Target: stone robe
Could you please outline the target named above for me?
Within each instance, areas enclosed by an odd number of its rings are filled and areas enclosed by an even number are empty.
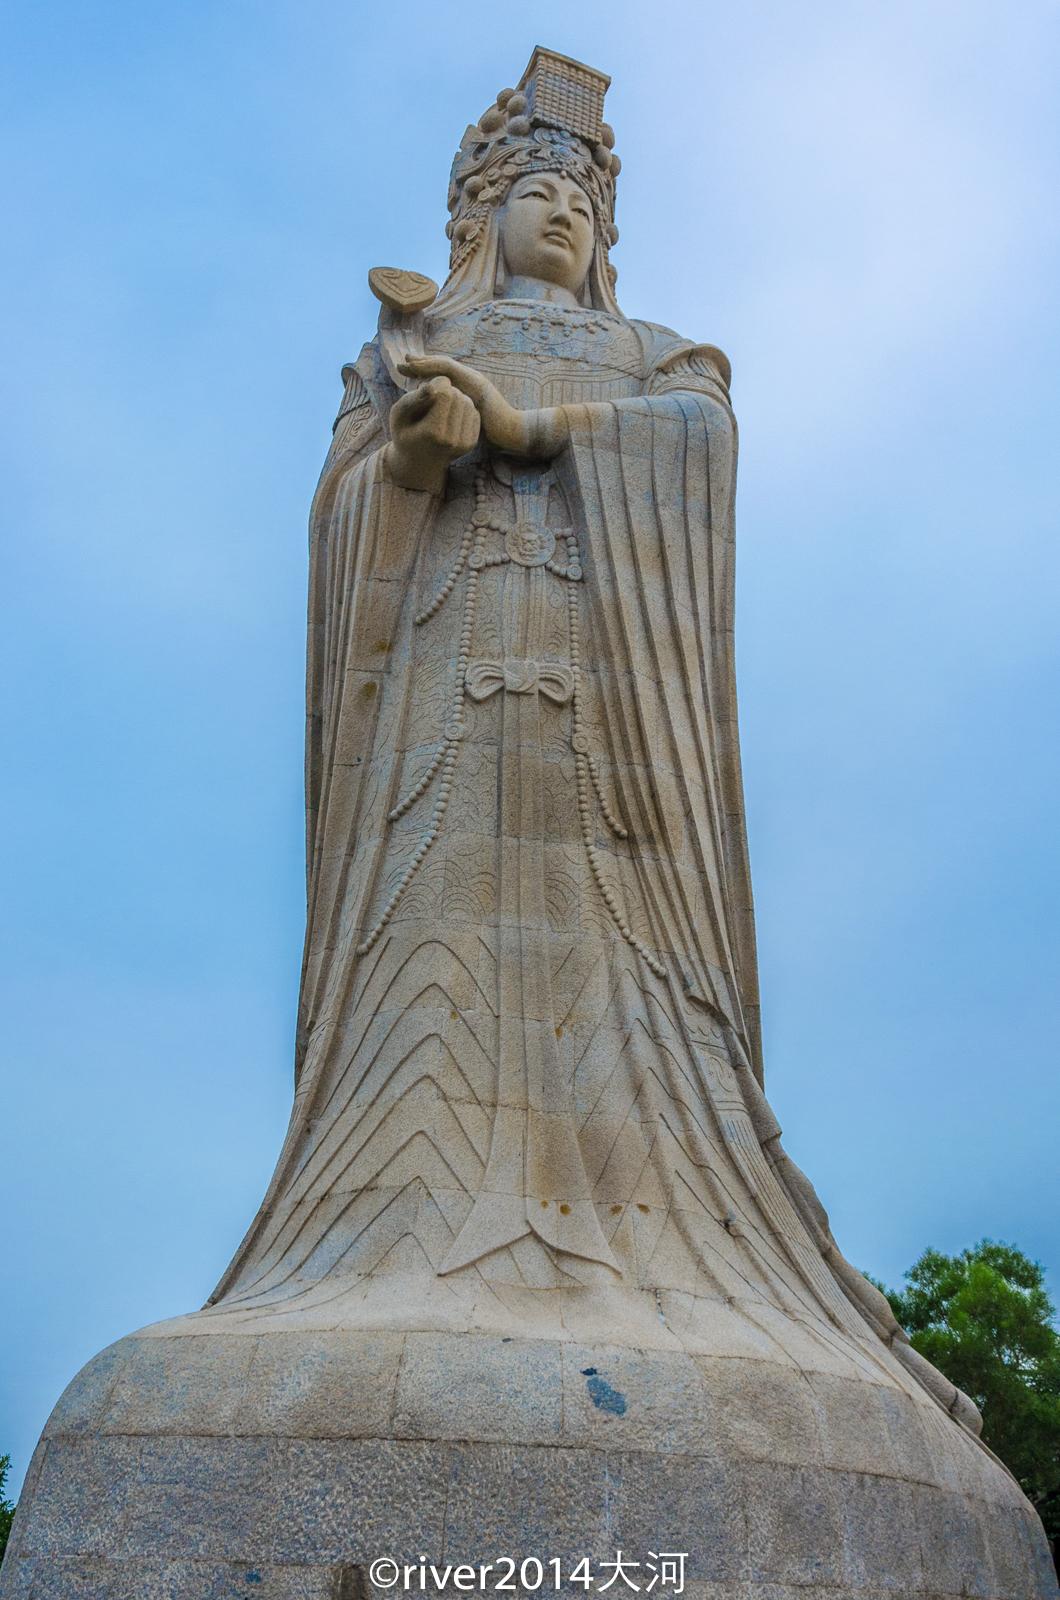
[[[602,311],[499,299],[422,326],[420,348],[473,365],[519,407],[567,406],[570,443],[550,465],[513,462],[482,445],[451,469],[445,499],[393,486],[382,464],[396,365],[410,340],[392,316],[352,368],[312,517],[307,759],[308,907],[296,1099],[289,1131],[267,1199],[213,1300],[218,1312],[306,1311],[337,1300],[392,1308],[395,1294],[436,1301],[442,1283],[464,1306],[529,1287],[665,1288],[758,1306],[760,1316],[892,1343],[897,1329],[884,1300],[840,1256],[813,1190],[785,1155],[760,1083],[755,956],[736,726],[732,631],[736,435],[721,352]]]

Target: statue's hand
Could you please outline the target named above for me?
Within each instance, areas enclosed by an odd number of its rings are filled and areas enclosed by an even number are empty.
[[[529,459],[549,459],[562,449],[567,439],[566,421],[561,408],[547,408],[539,410],[521,410],[511,405],[490,380],[463,363],[444,357],[427,356],[409,358],[398,367],[407,376],[435,380],[443,377],[472,402],[476,408],[489,443],[499,450]]]
[[[479,415],[472,401],[440,374],[397,401],[390,411],[391,441],[386,450],[385,465],[390,478],[402,487],[438,494],[443,493],[449,463],[473,449],[481,432]]]

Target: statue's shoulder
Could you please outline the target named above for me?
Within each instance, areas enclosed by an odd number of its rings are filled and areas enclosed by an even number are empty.
[[[335,427],[352,413],[365,412],[386,415],[398,392],[389,376],[378,334],[363,345],[357,360],[342,365],[341,376],[344,391]]]
[[[653,379],[676,378],[683,369],[689,374],[706,376],[720,383],[727,393],[731,383],[731,363],[725,353],[717,346],[688,339],[667,326],[631,318],[631,324],[641,341],[645,359],[645,377],[650,384]]]

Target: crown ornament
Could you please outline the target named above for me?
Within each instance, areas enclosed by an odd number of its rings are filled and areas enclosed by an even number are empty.
[[[504,88],[475,124],[467,128],[452,166],[449,194],[450,219],[445,230],[451,242],[450,269],[454,272],[474,251],[493,207],[502,202],[512,183],[525,174],[537,171],[564,172],[580,184],[592,202],[597,232],[604,249],[617,242],[618,231],[614,224],[615,185],[622,164],[614,151],[614,132],[602,119],[604,97],[611,80],[608,75],[538,45],[516,89]]]

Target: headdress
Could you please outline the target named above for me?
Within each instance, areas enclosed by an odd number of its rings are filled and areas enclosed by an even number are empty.
[[[449,195],[450,220],[445,231],[452,241],[450,271],[454,274],[476,249],[490,215],[516,179],[533,171],[565,172],[582,186],[593,204],[599,248],[604,252],[618,237],[614,222],[615,182],[622,163],[613,151],[614,133],[602,119],[604,97],[610,77],[538,45],[516,89],[503,89],[477,122],[466,130],[452,167]]]

